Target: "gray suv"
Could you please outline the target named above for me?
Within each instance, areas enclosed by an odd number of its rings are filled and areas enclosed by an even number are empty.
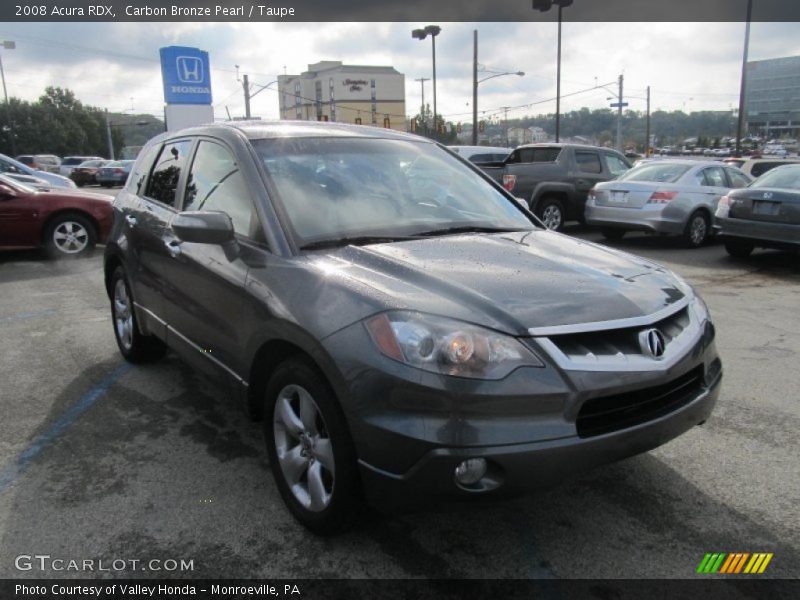
[[[363,498],[382,509],[445,498],[495,497],[547,485],[571,473],[653,449],[707,419],[716,400],[723,370],[714,345],[715,332],[705,305],[688,284],[656,263],[549,231],[499,185],[473,165],[426,139],[376,128],[305,122],[242,123],[190,129],[158,136],[143,149],[114,205],[114,224],[105,253],[105,275],[116,339],[122,355],[132,363],[159,359],[169,347],[201,371],[226,383],[255,419],[263,419],[267,450],[276,485],[291,513],[310,530],[328,535],[351,524]]]

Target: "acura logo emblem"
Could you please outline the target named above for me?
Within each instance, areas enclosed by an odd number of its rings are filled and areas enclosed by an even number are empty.
[[[666,345],[666,341],[662,332],[654,328],[643,331],[639,335],[639,343],[643,354],[652,358],[659,359],[663,357]]]

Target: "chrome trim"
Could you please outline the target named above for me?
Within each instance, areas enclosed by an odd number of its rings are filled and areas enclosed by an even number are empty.
[[[645,316],[577,324],[539,327],[528,328],[529,335],[536,337],[590,332],[644,326],[651,325],[668,317],[678,312],[690,304],[693,298],[685,297],[654,313]]]
[[[230,368],[215,357],[201,348],[150,310],[134,302],[134,307],[147,313],[166,328],[168,333],[172,333],[178,336],[186,343],[200,354],[213,362],[228,373],[243,386],[249,387],[249,383],[243,379]]]
[[[685,357],[703,337],[707,319],[699,317],[693,304],[688,311],[690,321],[688,326],[676,337],[671,340],[662,356],[656,359],[640,354],[625,354],[621,352],[614,355],[609,355],[598,358],[594,355],[589,355],[584,359],[571,357],[563,353],[559,347],[547,337],[538,337],[534,338],[539,347],[562,369],[568,371],[611,372],[628,372],[667,371]]]

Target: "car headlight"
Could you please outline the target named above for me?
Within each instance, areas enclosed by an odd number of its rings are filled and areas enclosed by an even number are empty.
[[[402,363],[431,372],[460,377],[497,380],[506,376],[515,369],[522,366],[544,367],[543,362],[515,338],[485,328],[448,318],[403,311],[395,311],[378,315],[367,320],[365,324],[374,342],[383,354]]]
[[[692,302],[692,308],[699,322],[702,323],[710,319],[710,313],[708,308],[706,304],[699,295],[695,294],[694,298]]]

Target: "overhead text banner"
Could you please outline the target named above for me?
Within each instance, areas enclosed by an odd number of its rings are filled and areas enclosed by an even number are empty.
[[[307,22],[420,22],[427,21],[450,22],[496,22],[551,21],[557,19],[557,5],[545,10],[534,9],[532,0],[390,0],[63,0],[4,0],[0,5],[0,21],[12,22],[59,21],[154,21],[265,22],[284,21]],[[563,11],[563,19],[575,22],[741,22],[746,20],[747,0],[579,0],[575,1]],[[800,2],[783,0],[758,0],[753,7],[752,21],[800,22]],[[550,2],[536,0],[537,8],[546,8]]]

